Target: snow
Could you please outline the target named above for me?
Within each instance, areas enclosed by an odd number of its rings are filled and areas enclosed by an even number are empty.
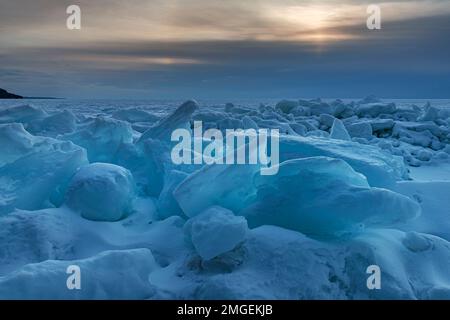
[[[133,215],[117,222],[107,222],[86,220],[66,207],[33,211],[16,211],[6,216],[0,217],[0,275],[5,275],[28,264],[42,262],[48,260],[73,260],[87,258],[107,250],[124,250],[132,248],[149,248],[159,265],[165,265],[174,261],[186,247],[183,231],[184,220],[178,217],[173,217],[160,221],[152,221],[152,206],[146,206],[141,203],[135,203]],[[144,212],[138,212],[144,208]]]
[[[65,260],[73,258],[72,251],[75,244],[76,238],[72,229],[74,226],[70,217],[70,213],[65,212],[45,211],[16,211],[8,215],[0,217],[0,276],[7,274],[27,264],[40,262],[52,259]]]
[[[409,167],[410,175],[414,180],[419,181],[446,181],[450,180],[450,162],[444,162],[442,163],[436,163],[432,164],[422,167],[416,168],[418,167]]]
[[[322,242],[308,238],[300,233],[273,226],[263,226],[250,230],[246,240],[243,245],[212,263],[195,263],[195,257],[188,257],[172,268],[160,269],[151,274],[150,281],[160,290],[166,292],[166,298],[180,298],[188,296],[197,299],[418,299],[449,298],[448,264],[450,260],[448,248],[449,243],[437,237],[426,235],[415,235],[422,240],[413,239],[411,234],[391,229],[372,229],[350,242]],[[366,267],[374,264],[379,265],[382,271],[383,286],[381,290],[366,290]],[[192,268],[174,282],[166,280],[174,277],[174,273],[188,263]],[[422,242],[429,242],[432,249],[426,249]],[[424,249],[424,251],[411,251],[410,246],[416,249]],[[189,284],[196,282],[195,288]],[[224,271],[217,273],[217,268]],[[429,273],[424,270],[434,270]]]
[[[19,269],[6,276],[0,278],[0,299],[40,299],[44,300],[53,299],[78,299],[82,300],[89,299],[143,299],[152,294],[153,290],[147,279],[149,272],[157,267],[150,250],[146,249],[135,249],[122,251],[106,251],[87,259],[71,261],[60,261],[48,260],[38,264],[30,264]],[[68,276],[66,272],[70,265],[77,265],[82,271],[81,290],[69,290],[64,285]],[[24,286],[29,289],[23,291]],[[29,283],[34,283],[30,288]]]
[[[450,201],[448,197],[450,190],[450,181],[407,181],[399,183],[398,191],[403,194],[417,200],[422,208],[422,215],[416,219],[409,222],[404,226],[404,230],[412,231],[414,230],[439,236],[449,241],[450,241],[450,222],[448,218],[450,214]]]
[[[35,101],[31,104],[14,106],[7,102],[0,109],[0,298],[15,299],[450,299],[450,278],[447,271],[450,260],[450,111],[433,103],[397,104],[370,96],[360,101],[336,100],[286,100],[266,103],[198,103],[193,100],[182,103],[95,103]],[[176,129],[191,129],[194,121],[203,121],[203,129],[280,129],[278,175],[261,176],[260,165],[174,164],[171,160],[171,132]],[[369,290],[366,285],[369,265],[378,265],[382,273],[382,290]],[[68,290],[67,285],[67,266],[80,266],[82,290]]]

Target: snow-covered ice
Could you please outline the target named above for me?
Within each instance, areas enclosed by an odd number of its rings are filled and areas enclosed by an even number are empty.
[[[76,212],[80,213],[86,219],[98,221],[117,221],[130,213],[131,209],[131,204],[135,196],[135,188],[133,179],[129,170],[112,164],[102,163],[94,163],[81,167],[72,178],[67,188],[65,204]]]
[[[450,299],[450,121],[450,106],[436,106],[433,101],[422,106],[383,100],[370,96],[359,101],[337,100],[285,100],[266,103],[204,103],[191,100],[186,102],[137,104],[117,101],[91,104],[67,101],[3,102],[0,106],[0,297],[4,299],[404,299]],[[177,129],[192,130],[194,121],[202,121],[203,129],[279,129],[279,173],[268,177],[260,174],[261,164],[176,164],[171,161],[171,133]],[[381,290],[371,290],[366,286],[367,268],[375,264],[381,268]],[[67,288],[67,267],[76,265],[81,269],[81,290]]]
[[[213,206],[193,218],[189,219],[186,224],[185,229],[195,248],[199,255],[205,260],[209,260],[233,249],[240,243],[244,241],[248,228],[246,218],[234,215],[232,211],[217,206]]]
[[[16,123],[0,125],[0,140],[2,144],[2,154],[0,158],[0,215],[11,212],[16,208],[30,210],[34,210],[61,205],[69,181],[78,168],[88,163],[85,149],[78,146],[69,141],[62,141],[44,137],[33,136],[26,132],[22,124]]]
[[[62,261],[48,260],[41,263],[27,265],[5,276],[0,278],[0,299],[97,299],[143,299],[153,294],[154,290],[148,280],[148,273],[152,271],[158,267],[149,249],[134,249],[121,251],[106,251],[87,259],[71,261]],[[69,290],[63,285],[67,279],[66,269],[73,264],[84,270],[85,277],[81,283],[80,290]],[[29,286],[30,282],[34,285]]]

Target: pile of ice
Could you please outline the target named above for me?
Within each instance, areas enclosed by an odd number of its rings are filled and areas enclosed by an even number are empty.
[[[199,171],[182,182],[173,193],[183,211],[189,216],[195,216],[209,206],[217,204],[247,218],[250,226],[275,225],[298,231],[312,237],[320,237],[341,236],[345,233],[357,232],[364,227],[373,226],[389,226],[419,216],[420,206],[411,199],[386,189],[372,188],[363,175],[356,172],[343,160],[323,157],[311,157],[302,159],[289,160],[282,163],[278,174],[273,176],[262,176],[257,172],[244,171],[238,166],[231,166],[219,172],[212,170]],[[203,189],[209,189],[197,194],[194,191]]]
[[[450,181],[413,181],[410,169],[445,168],[450,152],[450,111],[429,105],[401,107],[369,97],[357,102],[310,100],[284,100],[275,105],[245,106],[229,104],[217,107],[200,106],[196,101],[189,101],[171,110],[144,107],[123,109],[119,107],[85,112],[83,108],[71,110],[49,110],[25,105],[0,108],[0,298],[121,299],[377,299],[392,298],[423,299],[450,298],[450,242],[449,201]],[[260,175],[261,165],[174,164],[171,159],[171,133],[177,129],[192,129],[194,121],[202,121],[204,129],[280,129],[280,164],[276,176]],[[367,266],[378,265],[383,273],[381,290],[371,290],[366,286]],[[81,290],[67,287],[68,267],[78,266],[81,273]]]
[[[68,185],[73,175],[79,167],[88,164],[85,150],[69,141],[62,141],[44,137],[34,136],[27,132],[20,123],[0,124],[0,138],[2,149],[0,157],[0,215],[8,213],[16,209],[37,210],[61,205]]]

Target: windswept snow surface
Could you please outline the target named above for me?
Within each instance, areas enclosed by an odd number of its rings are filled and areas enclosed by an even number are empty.
[[[450,101],[425,103],[382,101],[372,96],[359,101],[337,100],[284,100],[261,104],[249,103],[147,102],[45,101],[2,101],[0,107],[0,299],[450,299]],[[203,129],[279,129],[279,173],[269,176],[260,175],[261,165],[205,164],[176,164],[171,160],[172,132],[178,129],[192,130],[194,121],[202,121]],[[379,290],[368,286],[368,266],[378,266],[381,271]]]

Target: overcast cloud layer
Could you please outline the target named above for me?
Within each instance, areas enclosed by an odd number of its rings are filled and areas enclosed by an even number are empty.
[[[446,0],[412,1],[393,1],[381,3],[383,23],[382,30],[371,31],[366,28],[366,7],[371,1],[332,1],[258,0],[246,1],[226,0],[136,0],[128,1],[106,0],[77,0],[82,10],[82,31],[71,31],[66,28],[66,7],[75,2],[56,0],[0,0],[0,87],[29,96],[59,96],[81,98],[220,98],[311,97],[359,97],[370,94],[393,98],[450,98],[450,2]]]

